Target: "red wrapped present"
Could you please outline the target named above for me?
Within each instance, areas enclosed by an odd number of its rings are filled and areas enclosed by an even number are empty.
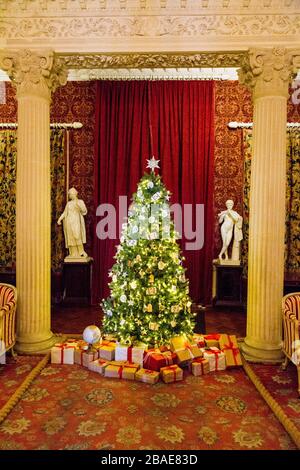
[[[167,366],[172,365],[177,363],[177,355],[168,350],[163,352],[157,348],[153,348],[145,351],[144,356],[143,365],[145,369],[156,371],[160,371],[160,369]]]
[[[203,357],[209,361],[209,366],[210,372],[212,371],[216,371],[225,370],[226,368],[225,354],[217,348],[215,346],[203,351]]]

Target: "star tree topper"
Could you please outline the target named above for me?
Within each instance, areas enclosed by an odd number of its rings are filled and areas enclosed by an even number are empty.
[[[148,168],[150,168],[153,173],[155,168],[159,169],[159,161],[161,160],[156,160],[154,156],[152,156],[152,158],[146,161],[148,162],[147,167]]]

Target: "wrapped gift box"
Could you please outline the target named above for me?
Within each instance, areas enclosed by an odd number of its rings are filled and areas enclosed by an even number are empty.
[[[116,343],[112,341],[104,340],[102,340],[100,345],[99,348],[99,357],[107,360],[111,361],[115,359],[115,355]]]
[[[181,381],[183,378],[183,370],[177,365],[170,365],[172,366],[163,367],[160,371],[161,376],[163,381],[166,383],[170,383],[178,381]]]
[[[110,364],[110,362],[104,359],[103,359],[100,358],[88,363],[88,369],[92,371],[96,372],[102,375],[104,375],[105,368]]]
[[[171,350],[175,352],[178,358],[178,364],[184,365],[191,361],[192,358],[202,357],[202,353],[198,346],[194,343],[191,343],[185,335],[174,337],[170,340]]]
[[[86,350],[77,348],[74,353],[74,362],[83,366],[88,367],[88,364],[93,361],[99,358],[99,349]]]
[[[219,348],[219,340],[221,335],[219,334],[211,334],[209,335],[204,335],[205,345],[206,347],[211,348],[209,347],[214,347]]]
[[[104,341],[115,342],[115,344],[118,340],[114,335],[108,334],[106,335],[104,335]]]
[[[226,363],[227,367],[233,367],[242,366],[242,361],[236,338],[236,336],[234,335],[221,334],[220,337],[219,344],[220,342],[220,348],[225,355]]]
[[[76,345],[72,343],[63,342],[65,343],[56,343],[51,349],[51,363],[54,364],[74,364],[74,354],[76,346]]]
[[[225,354],[217,348],[216,347],[212,347],[208,349],[205,349],[203,353],[203,357],[209,361],[209,368],[210,372],[215,371],[225,370],[226,368]]]
[[[127,361],[131,363],[139,364],[139,366],[143,366],[143,360],[144,356],[145,346],[135,346],[137,345],[132,346],[124,345],[120,343],[117,343],[115,351],[115,360],[118,361]]]
[[[163,352],[157,348],[153,348],[145,351],[143,363],[145,368],[151,370],[156,371],[160,371],[161,368],[170,365],[177,364],[177,355],[167,350]]]
[[[204,348],[205,346],[205,344],[204,335],[194,333],[192,337],[192,342],[196,344],[199,348]]]
[[[136,372],[135,377],[136,380],[139,381],[146,383],[153,384],[157,383],[159,380],[159,372],[152,370],[141,368]]]
[[[139,364],[130,363],[125,361],[112,361],[105,369],[105,377],[117,378],[121,379],[121,378],[130,380],[134,380],[135,379],[135,375],[139,368]]]
[[[190,369],[193,375],[196,376],[200,376],[206,374],[208,374],[210,371],[209,366],[209,362],[207,359],[201,358],[197,358],[193,360],[190,366]]]

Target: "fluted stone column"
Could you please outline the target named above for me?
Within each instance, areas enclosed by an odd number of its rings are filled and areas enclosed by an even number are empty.
[[[16,271],[18,296],[17,317],[17,339],[16,350],[25,353],[37,353],[49,349],[55,340],[50,328],[51,312],[51,289],[50,285],[51,265],[51,247],[50,243],[51,229],[50,168],[50,131],[49,112],[51,93],[57,85],[66,83],[66,74],[52,51],[43,51],[17,50],[0,53],[0,66],[8,72],[17,90],[18,110],[17,171],[16,222]]]
[[[249,50],[249,55],[240,72],[240,80],[253,90],[254,115],[253,122],[253,150],[251,167],[248,274],[247,329],[247,333],[243,347],[243,351],[248,358],[260,361],[278,361],[281,357],[281,342],[282,338],[281,319],[281,302],[283,294],[284,276],[285,197],[286,173],[286,133],[288,88],[292,73],[292,54],[284,49]]]

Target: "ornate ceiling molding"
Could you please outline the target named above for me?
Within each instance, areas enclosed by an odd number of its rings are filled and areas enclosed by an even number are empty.
[[[189,53],[184,54],[152,53],[112,54],[83,54],[61,55],[61,59],[68,69],[86,69],[109,68],[131,68],[135,69],[146,68],[201,68],[210,67],[208,68],[239,67],[242,63],[246,52],[240,51],[235,52],[217,52],[197,53],[193,54]]]

